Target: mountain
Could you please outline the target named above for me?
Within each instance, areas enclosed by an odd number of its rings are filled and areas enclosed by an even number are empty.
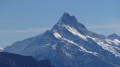
[[[114,33],[110,35],[109,34],[108,38],[113,40],[116,39],[120,40],[120,36]]]
[[[64,13],[62,17],[60,19],[53,27],[51,30],[47,30],[46,32],[35,37],[29,38],[22,41],[16,42],[12,45],[8,47],[5,48],[5,52],[7,52],[24,55],[27,56],[32,56],[38,59],[39,60],[50,59],[51,63],[56,67],[120,67],[120,43],[118,39],[114,39],[114,40],[108,37],[103,36],[105,35],[100,35],[90,31],[86,29],[86,28],[83,24],[78,22],[75,16],[72,16],[67,13]]]
[[[0,61],[1,59],[0,63],[0,67],[53,67],[51,64],[49,60],[44,60],[38,61],[32,57],[30,56],[23,56],[15,54],[8,53],[2,52],[0,52]]]

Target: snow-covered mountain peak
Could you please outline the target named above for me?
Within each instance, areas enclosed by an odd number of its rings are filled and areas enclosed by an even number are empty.
[[[85,35],[88,31],[85,26],[81,23],[78,22],[75,16],[71,16],[70,14],[66,13],[63,14],[63,15],[58,22],[58,23],[55,24],[51,30],[52,32],[56,33],[56,32],[60,34],[60,35],[64,37],[68,36],[68,34],[70,34],[75,35],[80,37],[80,36],[85,39],[83,40],[86,40],[86,38],[85,36],[87,35]]]
[[[120,40],[120,36],[118,34],[114,33],[110,35],[109,34],[108,38],[113,40],[116,39]]]
[[[116,38],[112,40],[111,38],[103,36],[87,30],[85,26],[81,23],[80,24],[74,16],[69,15],[71,14],[65,13],[63,15],[58,22],[58,23],[55,24],[51,30],[48,30],[44,33],[38,36],[31,38],[26,39],[22,41],[14,43],[13,45],[5,48],[5,52],[7,52],[19,54],[28,56],[32,56],[38,59],[50,59],[53,65],[55,65],[55,67],[97,67],[95,66],[104,67],[113,67],[115,66],[111,66],[116,64],[120,66],[120,40],[116,39]],[[109,37],[113,37],[113,34],[112,36]],[[98,64],[99,62],[99,66]],[[96,64],[98,65],[95,65]]]
[[[77,28],[78,27],[86,29],[85,26],[81,23],[79,23],[75,16],[71,16],[70,14],[66,13],[64,13],[58,22],[55,26],[57,25],[61,26],[62,25],[68,25],[72,27],[76,27]]]

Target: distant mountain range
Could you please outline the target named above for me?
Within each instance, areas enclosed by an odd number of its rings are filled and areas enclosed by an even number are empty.
[[[29,38],[22,41],[16,42],[12,45],[5,48],[4,52],[8,52],[23,55],[28,56],[32,56],[39,60],[50,59],[51,63],[56,67],[120,67],[120,36],[116,34],[113,34],[107,37],[106,36],[97,34],[86,29],[86,28],[83,24],[78,22],[75,16],[72,16],[67,13],[64,13],[62,17],[60,19],[53,27],[51,30],[47,30],[46,32],[35,37]]]
[[[8,53],[2,52],[0,52],[0,67],[53,67],[50,62],[50,60],[44,60],[38,61],[34,58],[30,56],[23,56],[15,54]]]

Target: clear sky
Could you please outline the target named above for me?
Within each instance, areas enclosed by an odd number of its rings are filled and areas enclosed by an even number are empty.
[[[10,45],[15,42],[18,41],[22,40],[26,38],[32,37],[36,35],[38,35],[43,32],[47,29],[52,28],[53,25],[57,22],[64,12],[67,12],[71,14],[76,16],[79,22],[83,23],[88,29],[89,30],[95,32],[99,34],[102,34],[107,36],[113,33],[116,33],[120,35],[120,0],[0,0],[0,47],[6,47],[4,46]]]

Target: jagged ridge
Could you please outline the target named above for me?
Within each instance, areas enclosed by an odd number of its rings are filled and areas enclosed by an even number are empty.
[[[75,17],[76,16],[71,16],[67,13],[64,13],[60,20],[59,20],[57,24],[55,24],[51,30],[49,30],[42,34],[38,36],[31,38],[26,39],[22,41],[14,43],[13,45],[6,48],[5,49],[6,53],[7,52],[15,53],[28,56],[33,56],[39,60],[40,59],[50,59],[53,65],[55,65],[55,67],[97,67],[114,67],[114,65],[116,65],[120,66],[120,42],[118,39],[114,39],[114,40],[108,38],[102,35],[97,34],[87,30],[85,26],[81,23],[79,23]]]

